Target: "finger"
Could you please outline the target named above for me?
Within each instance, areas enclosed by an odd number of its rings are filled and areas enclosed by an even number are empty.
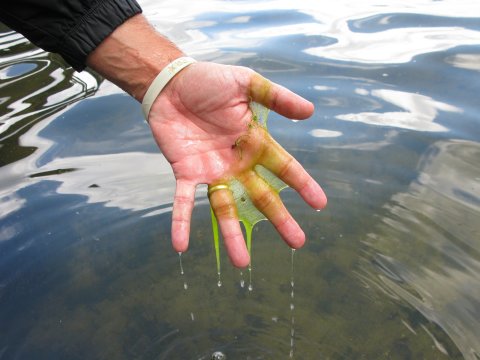
[[[317,210],[321,210],[327,205],[327,198],[324,192],[320,186],[307,172],[300,163],[272,138],[268,135],[267,139],[268,143],[266,144],[261,156],[259,159],[259,163],[271,171],[287,184],[298,192],[307,204]]]
[[[194,204],[195,188],[195,184],[189,182],[178,180],[176,183],[176,189],[173,206],[172,217],[172,245],[176,252],[183,252],[187,250],[189,242],[191,216]]]
[[[222,189],[212,192],[209,196],[210,203],[218,222],[224,241],[227,253],[233,265],[237,267],[246,267],[250,262],[250,258],[239,223],[235,202],[232,193],[229,189]]]
[[[249,95],[253,101],[257,102],[278,113],[279,114],[291,119],[305,119],[311,116],[314,110],[314,106],[312,103],[282,86],[272,82],[257,73],[255,73],[251,76],[249,88]]]
[[[266,183],[261,177],[257,175],[255,171],[251,170],[242,174],[240,179],[247,191],[255,207],[265,215],[271,222],[288,245],[293,248],[299,248],[303,246],[305,242],[305,235],[303,231],[287,210],[281,200],[279,194]]]

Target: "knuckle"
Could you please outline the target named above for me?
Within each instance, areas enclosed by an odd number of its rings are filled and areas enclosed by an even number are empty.
[[[291,172],[293,164],[293,158],[291,157],[289,157],[282,165],[279,170],[278,174],[280,178],[283,178],[288,176]]]
[[[267,209],[276,204],[278,200],[277,196],[271,191],[266,190],[259,193],[254,196],[252,200],[256,207],[260,209]]]
[[[175,195],[174,198],[174,204],[183,205],[190,205],[192,202],[191,198],[190,198],[186,196],[179,195]]]
[[[298,180],[298,183],[297,188],[300,193],[309,187],[311,183],[311,179],[308,177],[302,177],[302,178]]]
[[[236,216],[236,207],[233,205],[229,203],[224,203],[216,206],[215,205],[214,212],[218,219],[219,218],[223,218],[227,217],[231,218]]]

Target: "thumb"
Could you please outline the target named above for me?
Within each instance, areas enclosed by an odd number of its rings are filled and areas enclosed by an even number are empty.
[[[283,116],[292,119],[305,119],[311,116],[314,110],[314,105],[309,101],[282,86],[270,81],[259,74],[254,72],[251,76],[249,87],[249,95],[252,100],[261,104]]]

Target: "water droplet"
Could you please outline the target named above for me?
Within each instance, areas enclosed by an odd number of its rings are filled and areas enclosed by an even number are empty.
[[[223,353],[219,351],[217,351],[213,353],[211,357],[211,360],[226,360],[226,355]]]
[[[248,288],[250,292],[251,291],[253,290],[252,279],[252,268],[250,263],[248,267],[249,275],[249,284]]]
[[[179,257],[180,273],[182,275],[184,275],[184,271],[182,261],[182,252],[178,252]]]
[[[320,212],[322,210],[320,209],[315,209],[316,212]]]
[[[189,289],[188,288],[188,285],[185,281],[184,284],[185,285],[183,285],[185,290]]]
[[[291,272],[290,276],[291,292],[291,301],[290,305],[291,315],[291,326],[290,331],[291,329],[290,344],[290,358],[293,358],[294,350],[295,339],[294,334],[295,334],[294,323],[294,307],[295,309],[294,300],[294,259],[295,249],[292,249],[291,256]]]
[[[217,286],[220,287],[222,286],[222,282],[220,280],[217,282]]]
[[[239,272],[240,278],[240,284],[241,288],[244,288],[245,284],[244,278],[243,276],[243,272],[241,271]]]

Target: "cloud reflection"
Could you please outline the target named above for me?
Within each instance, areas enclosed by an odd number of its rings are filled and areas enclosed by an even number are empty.
[[[92,154],[89,150],[90,143],[82,139],[80,128],[74,136],[50,134],[48,130],[67,124],[66,117],[73,119],[79,114],[83,114],[80,103],[60,110],[54,115],[39,122],[19,138],[22,144],[34,144],[37,149],[28,158],[2,166],[2,178],[3,194],[0,194],[0,220],[28,205],[28,199],[22,197],[23,190],[45,180],[57,182],[56,193],[86,196],[88,203],[101,203],[108,207],[115,207],[127,210],[142,211],[144,216],[171,210],[175,186],[175,181],[170,165],[162,154],[158,152],[129,151],[130,147],[122,147],[123,153],[114,152],[119,147],[112,144],[112,152]],[[108,95],[114,89],[107,81],[100,91],[104,95]],[[83,121],[82,131],[88,134],[88,125],[95,120]],[[131,128],[127,128],[129,138],[135,148],[135,137],[132,133]],[[103,139],[93,134],[92,143],[98,144]],[[117,124],[116,132],[123,131],[121,124]],[[76,146],[74,154],[68,149]],[[99,121],[95,124],[100,127],[102,123]],[[61,142],[56,142],[56,135]],[[109,118],[103,117],[105,122]],[[117,133],[118,138],[123,136]],[[108,99],[104,101],[115,101]]]
[[[411,28],[402,28],[370,33],[359,33],[349,31],[347,23],[342,23],[341,28],[337,29],[336,36],[337,42],[328,46],[311,48],[304,50],[307,54],[336,60],[365,63],[393,64],[410,62],[416,56],[428,53],[443,51],[462,45],[480,45],[480,32],[457,27]]]
[[[309,132],[309,134],[312,136],[318,138],[330,138],[339,137],[343,135],[342,132],[338,131],[329,130],[321,129],[314,129]]]
[[[476,54],[458,54],[451,56],[446,59],[446,62],[456,67],[480,72],[480,55]]]
[[[449,49],[463,45],[480,45],[480,32],[457,26],[406,27],[404,22],[397,28],[385,28],[386,23],[391,22],[393,15],[441,17],[452,19],[459,17],[468,18],[478,16],[472,9],[471,1],[442,0],[437,2],[427,1],[417,1],[413,4],[402,1],[383,1],[367,0],[357,3],[346,0],[332,2],[326,5],[317,1],[294,2],[286,0],[279,0],[256,2],[238,2],[211,0],[199,2],[185,1],[165,2],[160,6],[156,0],[139,0],[145,14],[157,27],[162,32],[191,54],[213,54],[221,49],[230,48],[234,43],[236,48],[251,48],[257,45],[252,40],[264,41],[268,38],[295,34],[316,35],[336,40],[322,46],[312,46],[303,50],[305,53],[318,57],[351,62],[392,64],[409,62],[415,56]],[[307,15],[293,24],[287,25],[282,22],[263,22],[260,28],[251,15],[273,10]],[[349,22],[360,22],[373,17],[380,19],[378,24],[371,22],[367,31],[355,31],[349,26]],[[200,18],[215,21],[217,25],[214,38],[195,21]],[[244,24],[241,30],[237,27],[227,25]],[[203,42],[206,38],[210,39],[207,45]]]
[[[360,91],[356,91],[358,94],[365,95],[371,94],[373,96],[381,99],[386,102],[401,108],[406,111],[374,112],[365,112],[336,115],[336,119],[354,122],[359,122],[372,125],[388,126],[411,130],[435,132],[443,132],[449,130],[435,121],[439,111],[452,112],[460,113],[462,110],[454,106],[434,100],[430,97],[423,95],[395,90],[383,89],[372,90],[371,93],[363,89]]]
[[[46,173],[60,169],[67,169],[74,166],[79,170],[38,178],[42,180],[49,179],[62,182],[56,191],[60,194],[76,194],[86,196],[88,203],[102,203],[108,207],[116,207],[129,210],[142,210],[151,209],[158,213],[158,207],[162,207],[163,212],[171,211],[171,202],[173,198],[175,180],[170,165],[161,153],[154,154],[138,152],[128,153],[84,156],[65,158],[57,158],[43,167],[36,170],[39,172]]]
[[[1,219],[7,216],[8,214],[13,212],[21,208],[26,202],[26,200],[20,197],[16,194],[1,194],[0,192],[0,219]],[[0,231],[2,231],[1,227]]]

